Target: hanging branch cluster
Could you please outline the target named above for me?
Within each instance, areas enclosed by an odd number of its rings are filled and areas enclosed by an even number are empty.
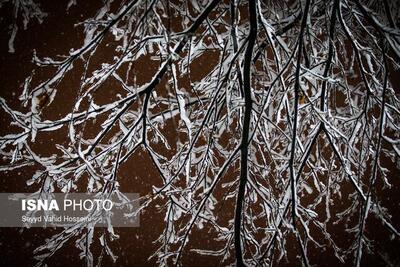
[[[81,23],[85,37],[80,47],[71,49],[64,57],[52,58],[35,55],[33,59],[39,68],[54,70],[52,75],[35,83],[34,73],[26,79],[20,99],[21,109],[12,108],[1,98],[1,106],[20,130],[1,137],[0,153],[8,164],[1,167],[3,171],[36,165],[37,172],[26,184],[40,184],[40,194],[58,191],[71,192],[85,184],[86,191],[107,194],[124,191],[119,185],[118,169],[136,153],[145,153],[158,173],[160,181],[141,201],[143,211],[156,199],[160,212],[165,212],[165,226],[157,241],[159,248],[153,255],[160,265],[180,264],[184,252],[219,257],[224,264],[251,265],[277,263],[288,255],[288,239],[296,240],[295,249],[304,265],[310,265],[309,248],[328,246],[340,261],[350,260],[359,265],[372,243],[366,234],[367,218],[374,215],[391,235],[398,239],[399,233],[387,209],[381,205],[377,191],[393,186],[388,170],[381,161],[383,157],[395,161],[400,157],[400,103],[390,79],[390,72],[398,70],[400,54],[399,10],[389,1],[334,0],[330,1],[236,1],[203,0],[197,1],[133,0],[115,4],[107,1],[94,17]],[[64,230],[36,250],[40,265],[73,236],[82,237],[76,243],[90,267],[95,260],[90,252],[94,225],[77,225]],[[31,146],[42,133],[66,133],[66,143],[54,144],[60,152],[45,158]],[[69,104],[70,112],[57,119],[46,118],[45,111],[55,105],[60,90],[72,90],[76,98]],[[221,248],[215,251],[204,248],[189,249],[190,234],[195,230],[207,229]],[[340,247],[330,231],[333,224],[343,225],[354,238],[350,247]],[[59,86],[71,72],[80,77],[80,86],[66,89]],[[110,256],[115,260],[107,241],[116,238],[111,224],[100,242]],[[114,81],[118,93],[106,102],[97,100],[108,89],[108,81]],[[144,82],[141,73],[146,61],[160,66]],[[103,51],[113,49],[112,58],[103,57]],[[339,209],[334,206],[335,198],[346,204]],[[218,214],[229,209],[232,216],[228,218]],[[43,17],[33,12],[25,17]],[[93,137],[88,128],[97,129]]]

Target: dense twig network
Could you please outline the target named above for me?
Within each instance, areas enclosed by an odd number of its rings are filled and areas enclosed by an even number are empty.
[[[397,70],[400,54],[399,9],[389,1],[333,0],[276,1],[242,0],[223,1],[215,0],[191,1],[138,0],[120,2],[116,11],[107,0],[95,16],[82,22],[85,37],[80,48],[73,47],[66,57],[50,58],[35,54],[34,59],[39,68],[55,68],[53,75],[35,85],[31,82],[34,74],[26,79],[24,89],[19,99],[29,111],[15,110],[1,98],[1,107],[21,130],[1,137],[1,154],[8,163],[1,170],[21,168],[29,165],[40,166],[28,184],[41,184],[40,194],[56,191],[73,192],[83,180],[87,191],[105,194],[125,191],[119,185],[118,169],[135,153],[146,152],[159,174],[161,186],[153,186],[154,190],[141,198],[142,210],[156,199],[164,203],[159,210],[165,213],[165,227],[157,241],[159,248],[153,255],[161,266],[180,265],[184,251],[219,257],[222,263],[252,266],[274,264],[286,257],[288,240],[296,240],[295,250],[304,265],[312,264],[308,252],[310,248],[329,246],[340,261],[352,261],[358,266],[371,243],[365,233],[368,216],[375,216],[396,239],[400,234],[377,195],[378,187],[390,187],[392,183],[381,157],[395,161],[400,155],[399,121],[400,117],[400,103],[390,78],[390,73]],[[90,252],[94,229],[92,225],[75,225],[54,236],[51,241],[36,249],[40,266],[74,235],[82,236],[77,244],[90,267],[96,261]],[[54,104],[60,82],[71,72],[80,74],[80,86],[72,89],[77,97],[71,105],[71,112],[56,120],[49,120],[42,112]],[[30,147],[41,132],[56,132],[67,128],[68,142],[56,145],[60,152],[49,157],[42,156]],[[192,230],[205,228],[215,231],[220,250],[189,248],[187,244]],[[353,235],[353,244],[348,247],[340,247],[330,231],[332,224],[341,224]],[[109,80],[117,81],[119,94],[104,104],[96,100]],[[141,63],[159,61],[159,67],[146,82],[140,81]],[[15,1],[16,5],[30,2],[25,17],[41,19],[45,17],[32,1]],[[105,58],[100,65],[91,59],[101,58],[106,44],[114,49],[113,58]],[[218,216],[218,210],[234,207],[234,216],[226,219]],[[98,127],[95,137],[87,137],[87,126],[90,122]],[[343,199],[345,205],[340,210],[332,208],[334,199]],[[210,63],[200,72],[196,63],[204,58]],[[17,30],[12,30],[9,50],[14,52],[13,41]],[[110,256],[116,259],[106,242],[101,242]],[[166,132],[170,126],[176,128],[176,137]],[[107,240],[115,237],[110,224]]]

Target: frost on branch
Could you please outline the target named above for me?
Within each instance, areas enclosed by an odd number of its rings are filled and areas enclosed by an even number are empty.
[[[19,130],[2,136],[0,152],[7,162],[2,171],[34,166],[37,173],[26,182],[30,187],[40,185],[40,192],[73,192],[79,190],[104,194],[125,192],[120,185],[119,169],[135,155],[145,154],[159,175],[159,181],[142,198],[140,211],[163,212],[163,228],[155,242],[158,247],[149,257],[161,266],[181,265],[187,255],[199,254],[218,259],[224,265],[277,265],[285,261],[301,261],[303,265],[312,265],[316,260],[309,251],[324,251],[341,262],[360,265],[368,253],[380,254],[386,264],[391,258],[374,248],[375,237],[371,230],[371,218],[378,221],[382,232],[394,239],[399,239],[398,221],[393,220],[394,210],[382,196],[399,185],[392,175],[399,169],[400,145],[400,104],[393,76],[398,75],[400,51],[399,11],[397,5],[387,0],[377,2],[353,0],[318,1],[302,0],[289,5],[286,1],[172,1],[143,0],[139,1],[106,1],[93,17],[78,22],[75,26],[83,31],[84,39],[64,55],[54,58],[35,52],[32,57],[38,69],[52,69],[52,75],[38,81],[34,72],[26,79],[20,99],[21,109],[11,107],[5,99],[0,100],[1,107]],[[43,264],[67,242],[74,242],[89,267],[102,261],[103,254],[97,258],[90,249],[93,242],[99,243],[108,257],[117,262],[112,241],[118,238],[111,224],[96,240],[93,225],[78,224],[65,229],[36,250],[39,265]],[[65,88],[59,85],[72,75],[78,75],[80,84],[69,88],[74,94],[73,100],[62,102],[70,111],[55,118],[45,111],[60,105],[57,97]],[[48,143],[59,152],[44,156],[33,147],[40,135],[61,134],[65,137],[65,143]],[[194,233],[206,233],[214,248],[193,246],[190,239]],[[37,11],[24,16],[41,20],[43,16],[32,1],[25,5]],[[337,242],[338,231],[350,237],[348,242]],[[104,98],[110,83],[113,83],[114,96]],[[15,33],[13,29],[10,41],[10,53]],[[80,2],[69,1],[68,9]],[[132,168],[141,168],[141,162],[136,162]],[[397,166],[389,170],[390,163]]]
[[[40,6],[36,2],[32,0],[2,0],[0,3],[0,9],[4,5],[12,5],[12,24],[8,25],[10,26],[8,30],[10,35],[8,43],[8,53],[15,53],[14,42],[19,28],[18,26],[21,20],[22,22],[23,30],[27,30],[28,24],[32,18],[33,19],[40,23],[42,23],[47,14],[41,10]]]

